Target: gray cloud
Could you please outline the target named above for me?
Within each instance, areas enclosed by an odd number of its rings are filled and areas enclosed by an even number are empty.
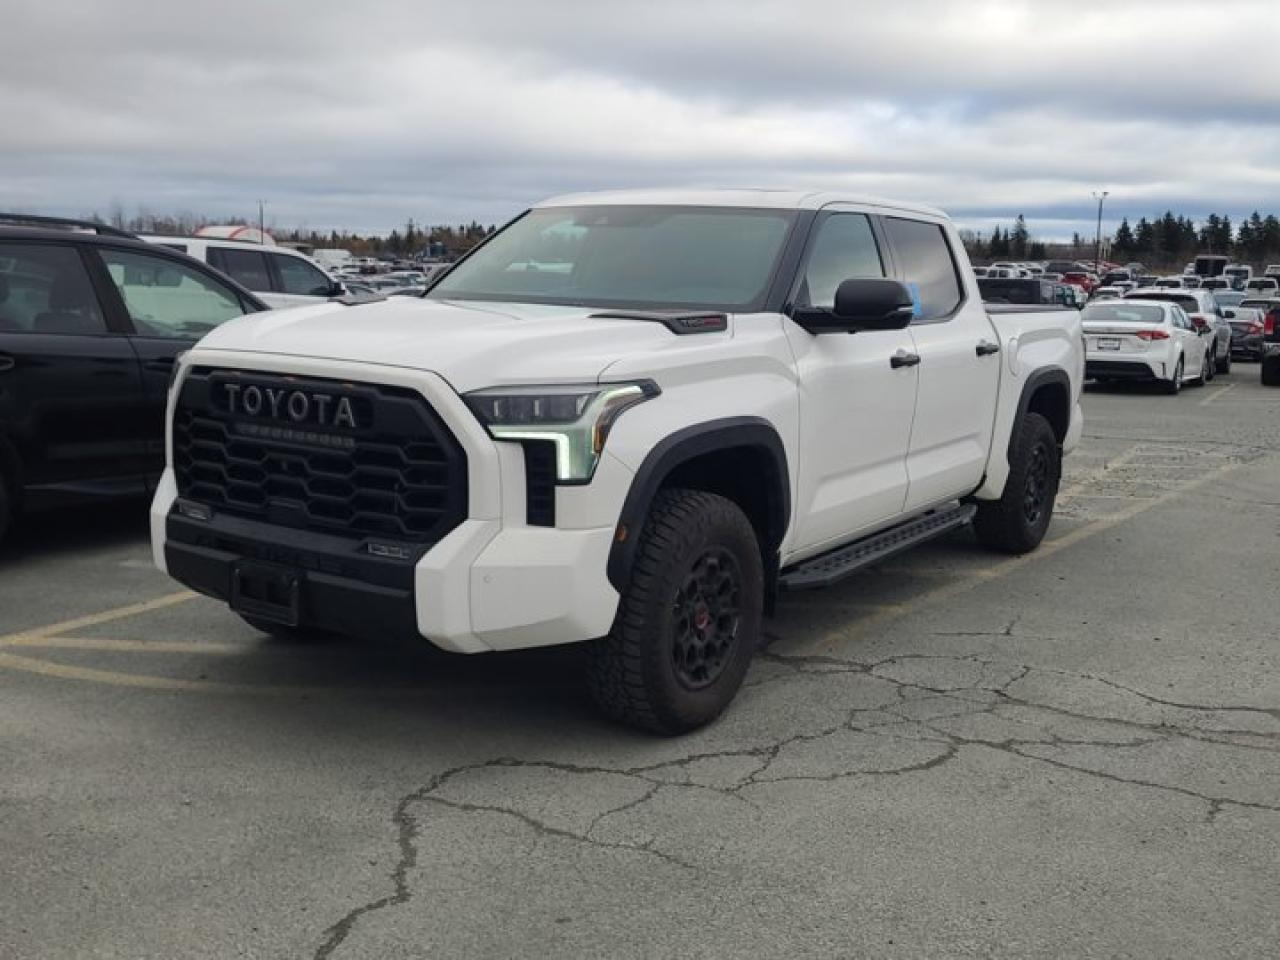
[[[5,0],[0,53],[0,206],[71,214],[122,205],[228,214],[249,212],[261,196],[279,223],[384,230],[410,216],[425,222],[504,219],[538,197],[572,190],[635,185],[827,185],[935,203],[976,224],[1040,210],[1045,233],[1060,234],[1089,224],[1090,190],[1106,185],[1114,213],[1280,210],[1280,112],[1272,59],[1280,12],[1273,0],[1010,2],[899,0],[895,2],[572,2],[365,3],[338,7],[294,0],[208,4],[111,0],[90,4]]]

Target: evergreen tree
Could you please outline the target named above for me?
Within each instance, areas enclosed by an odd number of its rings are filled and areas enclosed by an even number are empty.
[[[1115,258],[1122,261],[1127,261],[1134,257],[1136,250],[1135,238],[1126,216],[1117,229],[1112,244],[1112,251]]]
[[[1016,220],[1012,235],[1009,239],[1010,253],[1014,260],[1020,261],[1028,259],[1029,234],[1023,214],[1019,214]]]
[[[1157,244],[1155,227],[1143,216],[1138,222],[1135,232],[1135,246],[1134,250],[1135,256],[1142,260],[1149,260],[1156,252]]]
[[[1270,214],[1263,220],[1259,244],[1261,254],[1260,263],[1274,259],[1280,252],[1280,222],[1274,214]]]

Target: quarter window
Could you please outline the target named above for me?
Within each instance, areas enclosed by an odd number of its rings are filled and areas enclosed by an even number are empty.
[[[825,218],[821,224],[810,251],[804,272],[804,284],[799,296],[800,303],[827,309],[833,308],[836,291],[840,283],[848,279],[885,277],[882,258],[867,216],[860,214],[835,213]]]
[[[925,322],[945,317],[954,312],[961,303],[962,293],[958,271],[942,226],[933,223],[897,218],[886,218],[885,225],[905,281],[911,286],[920,303],[920,311],[916,322]]]
[[[44,334],[102,334],[107,332],[103,314],[80,256],[74,247],[39,244],[25,245],[0,245],[0,332],[18,332]]]
[[[271,291],[270,277],[265,255],[261,251],[211,247],[209,251],[209,262],[248,289],[257,292]]]
[[[199,271],[182,263],[163,257],[103,247],[99,252],[124,301],[138,335],[184,339],[197,339],[227,320],[244,314],[239,299],[233,290]]]
[[[323,273],[300,258],[281,254],[269,254],[279,274],[281,282],[281,292],[287,294],[325,297],[329,295],[331,282]]]

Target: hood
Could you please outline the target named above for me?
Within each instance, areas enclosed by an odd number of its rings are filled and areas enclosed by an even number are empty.
[[[661,323],[624,319],[591,319],[601,308],[445,301],[400,297],[354,306],[331,303],[254,314],[226,323],[200,341],[199,347],[371,363],[430,371],[446,379],[459,393],[490,386],[545,383],[595,382],[604,369],[622,356],[660,350],[686,338],[673,335]],[[703,334],[696,339],[719,340],[732,334]]]

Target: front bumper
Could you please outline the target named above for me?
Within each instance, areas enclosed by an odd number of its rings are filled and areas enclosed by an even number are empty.
[[[233,572],[242,560],[287,568],[299,580],[299,623],[361,637],[417,635],[448,651],[472,653],[578,642],[608,633],[620,598],[605,572],[619,513],[633,474],[623,463],[606,452],[590,485],[556,488],[557,527],[530,526],[527,522],[524,452],[518,444],[493,442],[447,384],[432,374],[378,367],[360,373],[357,365],[290,357],[287,366],[290,373],[401,385],[420,390],[463,447],[469,464],[469,516],[419,557],[400,560],[368,556],[360,540],[303,530],[293,530],[226,514],[196,521],[175,512],[178,494],[172,468],[165,469],[150,510],[153,559],[158,567],[198,592],[226,601],[231,597]],[[223,357],[212,351],[201,351],[200,363],[279,372],[282,358],[240,354]]]

